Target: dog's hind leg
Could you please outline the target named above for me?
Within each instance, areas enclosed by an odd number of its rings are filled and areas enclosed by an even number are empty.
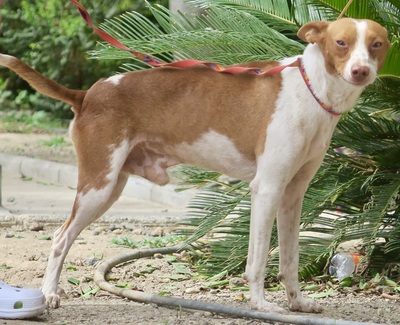
[[[309,183],[311,179],[320,165],[321,159],[315,159],[302,167],[296,174],[286,188],[278,211],[277,220],[279,240],[280,264],[280,270],[278,278],[284,283],[288,300],[289,309],[293,311],[312,312],[321,312],[322,308],[312,299],[304,298],[301,293],[299,287],[298,271],[299,259],[299,228],[303,198]]]
[[[100,169],[100,164],[93,164],[89,166],[80,165],[79,173],[78,188],[72,212],[69,218],[55,233],[44,280],[42,290],[46,297],[47,303],[50,307],[57,308],[60,304],[60,294],[62,290],[58,288],[58,283],[64,260],[73,242],[83,229],[109,209],[113,203],[117,200],[126,184],[128,178],[128,174],[120,171],[123,165],[127,154],[122,154],[122,151],[117,154],[115,149],[113,154],[109,155],[109,168],[106,174],[103,169],[107,170],[107,166],[103,166],[102,171],[94,166],[98,165]],[[93,152],[88,152],[87,155],[93,154]]]

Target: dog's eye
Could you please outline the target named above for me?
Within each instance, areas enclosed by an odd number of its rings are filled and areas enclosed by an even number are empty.
[[[337,40],[336,43],[338,46],[342,47],[346,47],[347,45],[345,41],[341,40]]]
[[[378,42],[374,42],[372,46],[372,48],[376,49],[381,47],[383,45],[382,42],[376,41]]]

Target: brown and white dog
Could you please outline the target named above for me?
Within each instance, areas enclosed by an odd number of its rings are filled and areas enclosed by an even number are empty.
[[[122,74],[98,81],[87,92],[67,89],[46,78],[16,58],[1,53],[0,64],[13,70],[32,85],[39,92],[72,105],[75,117],[69,130],[77,152],[79,168],[77,192],[71,215],[62,227],[56,231],[42,289],[50,306],[56,308],[60,305],[60,291],[58,284],[63,262],[74,240],[83,229],[103,214],[121,194],[129,174],[135,174],[161,185],[168,183],[167,167],[182,163],[197,165],[250,182],[252,201],[250,239],[246,273],[250,285],[251,307],[266,311],[283,311],[279,307],[266,301],[264,295],[264,278],[272,226],[276,217],[279,232],[280,266],[279,278],[285,284],[289,308],[296,311],[317,312],[322,310],[313,300],[304,298],[300,292],[298,280],[298,235],[302,202],[307,186],[321,164],[340,114],[348,111],[356,102],[364,88],[374,81],[390,46],[386,29],[372,21],[345,18],[334,22],[312,22],[305,25],[297,32],[300,38],[309,43],[302,56],[301,69],[292,67],[275,76],[257,76],[247,73],[236,75],[215,72],[203,66],[186,69],[167,67]],[[266,69],[291,62],[297,58],[289,58],[279,62],[257,62],[242,65]]]

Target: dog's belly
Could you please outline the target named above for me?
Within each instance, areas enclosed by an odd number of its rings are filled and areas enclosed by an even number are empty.
[[[253,179],[256,171],[256,162],[248,159],[238,150],[233,142],[229,138],[214,131],[210,130],[205,133],[197,140],[192,143],[186,143],[184,142],[166,149],[182,163],[194,165],[222,173],[242,180],[249,181]]]
[[[256,171],[256,166],[255,162],[248,159],[238,150],[233,142],[229,138],[214,131],[208,131],[192,143],[182,142],[178,144],[168,144],[159,139],[145,139],[133,147],[124,165],[124,171],[141,176],[149,180],[158,184],[163,185],[169,182],[169,177],[166,171],[168,167],[183,163],[197,166],[222,173],[232,177],[247,181],[252,181]]]

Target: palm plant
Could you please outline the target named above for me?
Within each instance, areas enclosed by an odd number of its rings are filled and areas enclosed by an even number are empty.
[[[353,18],[371,18],[386,26],[389,31],[393,45],[381,74],[379,82],[368,88],[354,110],[343,117],[333,138],[331,147],[321,168],[310,186],[304,202],[300,243],[300,255],[301,273],[302,277],[320,272],[340,242],[355,239],[363,240],[366,256],[365,261],[370,265],[380,269],[389,263],[388,256],[394,256],[393,262],[400,263],[400,107],[398,96],[400,82],[400,53],[399,49],[400,5],[398,0],[379,1],[371,0],[354,1],[346,13]],[[299,26],[311,20],[324,19],[336,19],[347,0],[296,0],[291,1],[253,0],[192,0],[188,3],[206,10],[202,17],[172,13],[164,7],[149,7],[158,23],[153,23],[137,13],[127,13],[117,18],[106,21],[101,27],[119,39],[132,49],[154,55],[163,60],[167,61],[191,58],[228,64],[256,60],[270,60],[301,53],[304,45],[300,43],[295,34]],[[246,183],[220,179],[222,175],[185,166],[180,172],[186,185],[203,186],[203,190],[190,204],[191,210],[182,230],[189,236],[186,243],[205,249],[199,267],[204,273],[241,272],[245,264],[247,249],[250,209],[249,189]],[[100,49],[92,52],[93,57],[101,59],[119,59],[126,60],[121,69],[128,70],[145,68],[144,64],[127,53],[103,44]],[[277,269],[278,253],[275,231],[271,246],[270,271]],[[378,239],[383,243],[378,251],[376,243]],[[346,148],[345,153],[335,148]],[[333,212],[340,209],[340,214]]]

